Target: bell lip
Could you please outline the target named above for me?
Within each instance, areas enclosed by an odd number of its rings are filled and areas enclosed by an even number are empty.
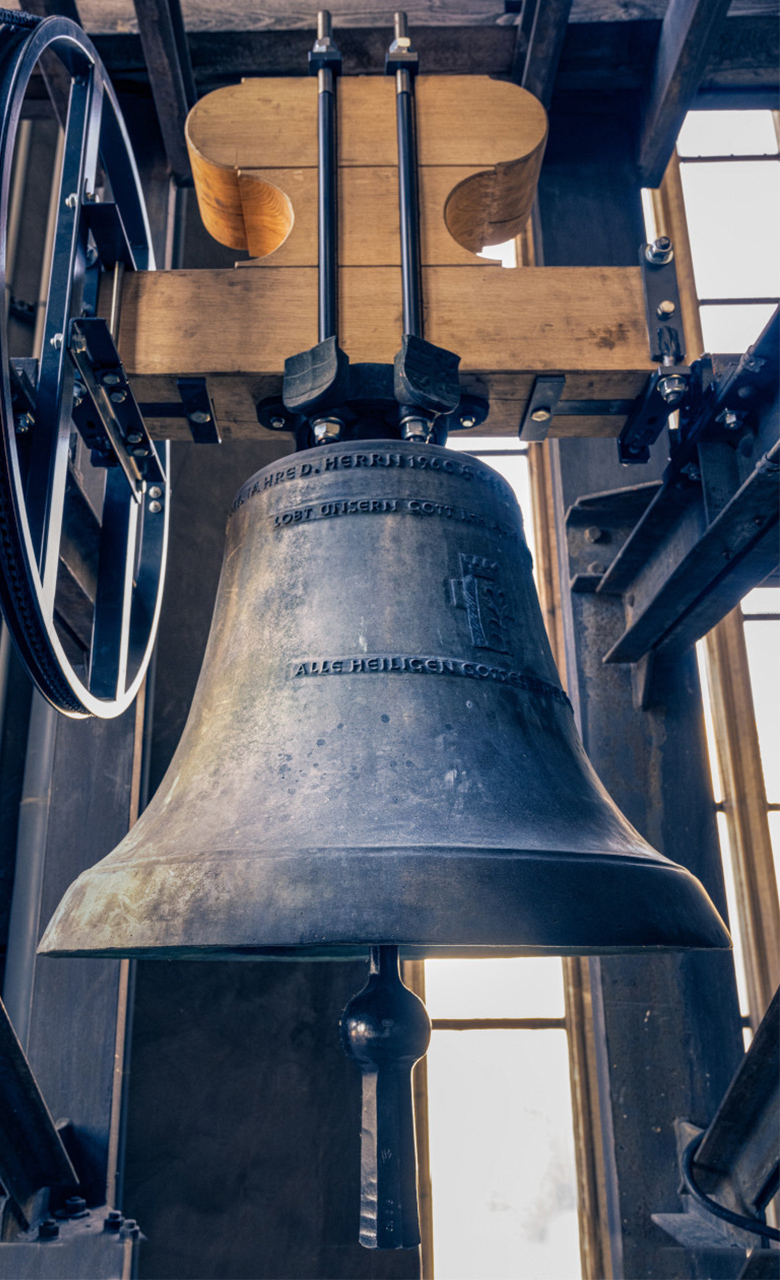
[[[464,848],[455,849],[399,848],[290,851],[270,856],[229,851],[189,857],[188,875],[171,878],[181,859],[118,861],[112,856],[82,874],[69,889],[42,937],[38,953],[53,956],[252,958],[352,958],[367,954],[369,945],[399,945],[406,957],[638,954],[651,951],[726,950],[732,946],[729,932],[700,882],[686,869],[657,853],[595,854]],[[215,863],[220,864],[225,880],[215,897]],[[289,864],[280,875],[279,860]]]

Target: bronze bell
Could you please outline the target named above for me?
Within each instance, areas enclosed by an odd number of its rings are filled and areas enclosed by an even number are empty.
[[[223,569],[208,647],[189,718],[175,757],[152,803],[116,850],[71,885],[40,944],[43,953],[157,956],[367,956],[371,944],[398,944],[404,956],[561,954],[730,945],[728,933],[702,886],[688,871],[654,851],[619,813],[586,759],[544,632],[518,505],[508,483],[482,462],[434,445],[373,441],[330,445],[300,453],[256,474],[242,487],[231,509]]]

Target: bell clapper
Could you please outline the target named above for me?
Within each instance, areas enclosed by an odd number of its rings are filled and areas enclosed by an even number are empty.
[[[425,1055],[430,1041],[431,1023],[424,1003],[405,986],[400,977],[398,946],[371,946],[369,979],[365,987],[348,1002],[340,1021],[344,1051],[360,1065],[362,1078],[361,1177],[360,1242],[365,1248],[412,1248],[420,1243],[417,1195],[417,1171],[411,1075],[415,1063]]]

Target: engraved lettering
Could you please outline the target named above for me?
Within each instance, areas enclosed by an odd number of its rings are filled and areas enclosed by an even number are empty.
[[[493,681],[502,684],[508,684],[526,692],[547,696],[566,705],[570,705],[567,696],[560,687],[536,676],[501,667],[474,663],[464,659],[434,655],[411,655],[376,654],[360,656],[312,660],[301,662],[296,660],[288,664],[288,677],[293,678],[387,673],[396,675],[404,673],[441,675]]]
[[[301,477],[307,476],[311,474],[313,470],[312,464],[304,463],[301,467]]]

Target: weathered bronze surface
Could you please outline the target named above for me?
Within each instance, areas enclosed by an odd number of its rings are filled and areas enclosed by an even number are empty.
[[[436,446],[372,442],[327,445],[257,473],[239,491],[229,518],[225,559],[209,644],[190,716],[172,765],[148,809],[117,849],[72,885],[44,935],[41,951],[64,954],[279,956],[293,948],[315,957],[366,955],[370,944],[400,944],[403,955],[580,953],[730,945],[726,929],[697,879],[650,848],[611,802],[586,759],[545,638],[517,501],[505,481],[479,461]]]

